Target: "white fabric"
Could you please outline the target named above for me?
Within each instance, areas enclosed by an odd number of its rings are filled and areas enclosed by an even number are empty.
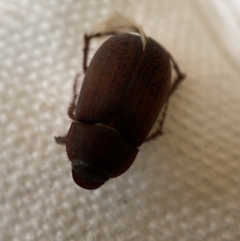
[[[0,241],[19,240],[56,240],[60,241],[95,240],[140,240],[216,241],[240,240],[240,78],[240,33],[239,28],[240,4],[238,0],[171,0],[165,1],[151,0],[133,1],[91,0],[87,1],[75,0],[58,1],[26,0],[0,0],[0,139],[1,160],[0,175]],[[54,143],[53,136],[66,134],[70,124],[66,112],[71,96],[72,83],[75,74],[81,70],[83,41],[82,36],[85,31],[89,31],[99,21],[105,18],[114,9],[132,17],[143,26],[147,35],[160,42],[172,53],[182,70],[187,74],[187,78],[170,102],[168,114],[164,128],[164,136],[143,146],[139,155],[131,169],[124,175],[111,181],[96,191],[81,190],[71,179],[70,164],[63,149]],[[93,50],[99,45],[97,41],[92,44]]]

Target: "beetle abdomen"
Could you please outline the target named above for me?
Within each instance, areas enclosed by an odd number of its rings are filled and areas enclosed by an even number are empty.
[[[105,123],[113,116],[117,116],[119,120],[118,130],[126,140],[136,146],[140,146],[144,141],[148,135],[164,104],[168,95],[170,87],[171,73],[169,54],[156,42],[149,37],[144,52],[140,36],[129,34],[120,34],[110,38],[99,48],[92,60],[85,76],[77,105],[76,114],[76,118],[79,122],[90,123]]]

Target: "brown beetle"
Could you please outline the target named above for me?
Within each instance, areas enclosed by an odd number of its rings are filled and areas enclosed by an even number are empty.
[[[130,31],[139,33],[139,35],[128,33],[119,33],[118,28],[112,29],[89,35],[85,35],[84,62],[84,72],[86,72],[78,99],[76,91],[78,77],[75,79],[73,99],[68,110],[68,115],[73,121],[66,137],[55,137],[57,144],[66,144],[66,149],[68,157],[72,164],[72,176],[77,185],[86,189],[97,189],[111,178],[117,177],[127,171],[134,161],[143,142],[151,140],[160,135],[167,110],[168,100],[170,96],[176,89],[178,85],[185,77],[180,71],[177,65],[169,53],[160,45],[152,39],[146,36],[142,29],[132,20],[123,18]],[[103,43],[94,56],[88,68],[87,67],[87,59],[90,39],[110,34],[114,35]],[[149,134],[161,111],[164,112],[157,131],[149,136]],[[171,86],[171,62],[177,74],[177,77]]]

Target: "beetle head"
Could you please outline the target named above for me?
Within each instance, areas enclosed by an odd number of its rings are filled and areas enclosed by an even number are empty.
[[[117,177],[127,171],[130,167],[135,159],[139,149],[124,140],[120,133],[110,128],[103,125],[91,125],[78,122],[73,122],[68,132],[66,144],[66,149],[68,157],[72,164],[72,173],[75,183],[79,186],[86,189],[96,189],[98,188],[111,178]]]
[[[76,160],[72,161],[72,173],[73,179],[77,185],[85,189],[87,189],[91,190],[96,189],[103,185],[104,183],[110,179],[110,175],[107,171],[103,170],[100,168],[82,161],[80,160]]]

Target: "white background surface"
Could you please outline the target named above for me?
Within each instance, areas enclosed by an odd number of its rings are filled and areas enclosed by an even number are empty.
[[[159,1],[155,0],[129,1],[92,0],[88,1],[72,0],[61,1],[27,0],[0,0],[0,151],[0,241],[19,240],[57,240],[61,241],[92,240],[176,240],[181,241],[206,240],[211,241],[240,240],[240,121],[240,5],[238,0],[177,0]],[[96,191],[83,190],[76,186],[71,179],[70,166],[64,150],[54,143],[53,136],[65,134],[70,124],[66,114],[66,110],[71,97],[72,82],[75,74],[81,70],[82,56],[82,35],[110,13],[113,8],[131,16],[144,27],[146,33],[165,46],[172,54],[188,77],[171,100],[164,130],[164,136],[142,147],[141,152],[131,169],[121,177],[112,180]]]

